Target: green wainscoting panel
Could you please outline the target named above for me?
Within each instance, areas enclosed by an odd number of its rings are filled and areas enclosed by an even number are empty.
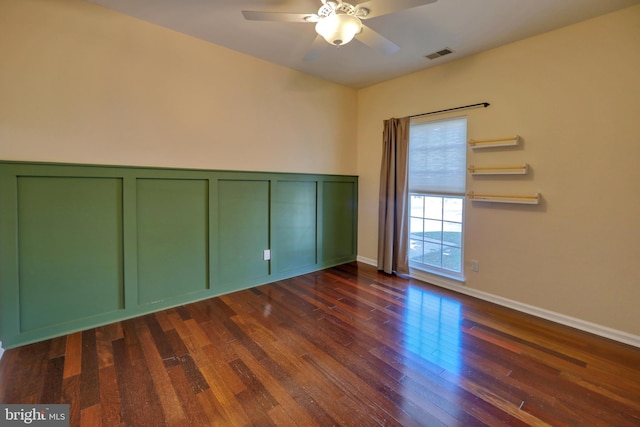
[[[208,228],[208,180],[182,179],[138,179],[136,187],[137,199],[137,256],[138,278],[138,304],[147,304],[206,290],[209,282],[208,257],[209,249]]]
[[[0,161],[0,340],[6,349],[133,317],[317,270],[356,259],[357,201],[357,180],[356,176],[84,165]],[[271,250],[271,260],[264,260],[265,249]]]
[[[323,186],[323,213],[322,236],[323,247],[322,251],[324,263],[329,265],[344,262],[355,258],[357,247],[356,237],[357,221],[357,209],[356,205],[357,195],[357,186],[355,182],[341,181],[324,181]]]
[[[19,286],[19,330],[23,332],[48,327],[113,311],[123,308],[122,179],[71,177],[40,177],[20,176],[17,180]]]
[[[313,267],[318,263],[317,248],[317,227],[318,185],[317,181],[277,181],[272,199],[272,261],[274,273],[280,273]]]
[[[244,284],[252,284],[269,275],[269,262],[263,259],[263,251],[269,248],[269,212],[270,182],[265,180],[218,180],[218,245],[219,255],[217,292],[222,293],[236,289]]]

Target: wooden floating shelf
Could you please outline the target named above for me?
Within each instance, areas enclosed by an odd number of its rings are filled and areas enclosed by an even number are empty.
[[[506,203],[517,204],[529,204],[536,205],[540,203],[540,193],[536,193],[535,195],[506,195],[484,194],[476,194],[472,192],[467,194],[467,196],[471,201],[486,202]]]
[[[516,135],[512,137],[493,139],[485,139],[479,140],[469,139],[468,142],[472,149],[490,148],[501,147],[517,146],[520,141],[520,136]]]
[[[503,175],[524,174],[528,174],[529,165],[525,163],[517,166],[505,166],[483,167],[476,167],[472,165],[468,166],[468,170],[471,175]]]

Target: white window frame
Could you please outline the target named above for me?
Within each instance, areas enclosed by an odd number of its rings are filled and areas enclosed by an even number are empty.
[[[465,223],[466,191],[466,130],[465,128],[464,145],[465,168],[461,172],[465,174],[462,178],[465,187],[460,191],[449,192],[439,191],[420,191],[412,190],[410,181],[408,218],[409,222],[409,264],[410,268],[443,277],[449,278],[458,281],[464,281],[464,245]],[[442,198],[441,213],[439,218],[432,218],[428,217],[423,206],[422,220],[432,221],[440,221],[440,236],[439,243],[433,242],[432,243],[441,245],[441,251],[445,248],[459,248],[455,245],[446,245],[445,240],[444,229],[445,223],[453,223],[460,224],[460,240],[459,244],[460,258],[459,271],[442,267],[442,251],[440,266],[433,265],[411,260],[412,244],[418,240],[422,240],[423,245],[427,242],[426,231],[422,227],[422,239],[414,239],[411,238],[412,220],[417,218],[415,209],[412,210],[413,195],[425,197],[435,197]],[[453,198],[461,200],[459,221],[452,221],[445,219],[444,210],[444,202],[446,198]],[[434,123],[460,119],[465,119],[466,128],[468,125],[467,116],[456,116],[442,119],[430,120],[419,119],[416,124]],[[409,166],[409,180],[411,181],[411,172]],[[411,143],[411,131],[410,133],[410,145]],[[414,123],[412,119],[412,127]]]

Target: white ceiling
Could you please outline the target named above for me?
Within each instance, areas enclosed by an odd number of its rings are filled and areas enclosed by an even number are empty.
[[[302,13],[316,13],[321,4],[319,0],[87,0],[137,18],[241,52],[338,83],[359,88],[443,63],[640,3],[640,0],[439,0],[434,3],[366,20],[367,25],[401,47],[400,51],[388,57],[356,40],[339,48],[327,44],[320,57],[314,61],[303,61],[304,56],[316,36],[313,23],[302,23],[246,21],[241,14],[242,10]],[[455,53],[433,60],[428,59],[424,56],[446,47],[452,49]]]

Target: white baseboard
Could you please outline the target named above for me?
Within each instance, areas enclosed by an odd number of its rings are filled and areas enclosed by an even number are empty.
[[[610,339],[636,347],[640,348],[640,336],[635,335],[583,320],[541,308],[505,298],[471,288],[466,287],[459,282],[417,270],[411,269],[411,277],[434,285],[490,302],[541,318]],[[356,261],[375,266],[377,265],[377,261],[369,258],[358,256]]]
[[[1,359],[4,352],[4,350],[2,346],[2,342],[0,340],[0,359]]]
[[[377,267],[377,260],[376,260],[369,258],[363,257],[358,255],[357,257],[357,261],[366,264],[371,265],[375,267]]]

